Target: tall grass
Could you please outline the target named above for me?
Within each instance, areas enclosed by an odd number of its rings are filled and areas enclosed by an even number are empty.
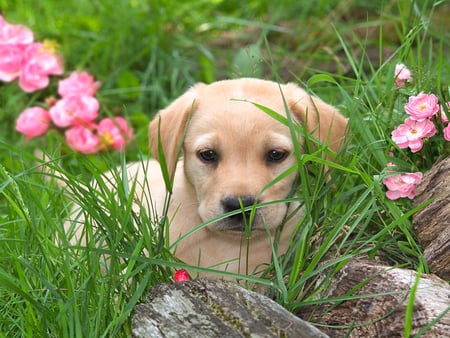
[[[99,98],[106,114],[122,113],[129,118],[136,130],[136,142],[126,153],[83,156],[69,151],[58,134],[27,143],[13,130],[16,116],[24,108],[41,100],[55,88],[41,94],[24,95],[13,84],[1,86],[0,125],[0,334],[8,337],[37,336],[77,337],[130,336],[130,315],[135,304],[143,300],[147,287],[171,280],[174,269],[186,266],[172,257],[165,236],[165,223],[156,215],[132,208],[134,185],[126,185],[125,162],[147,158],[147,123],[157,109],[163,107],[192,83],[242,75],[260,75],[267,78],[296,81],[340,109],[350,120],[349,130],[351,138],[335,164],[325,161],[325,148],[313,147],[306,153],[297,153],[300,184],[297,200],[305,207],[305,214],[287,254],[275,259],[263,278],[236,276],[249,282],[268,286],[277,301],[293,311],[324,302],[321,297],[334,273],[350,259],[361,256],[381,259],[393,265],[428,270],[411,225],[412,208],[409,201],[391,201],[385,197],[382,170],[391,159],[387,154],[391,149],[390,132],[402,119],[402,92],[394,87],[393,74],[394,64],[401,61],[414,70],[416,89],[435,92],[448,101],[450,73],[448,29],[442,30],[450,6],[443,1],[387,1],[377,4],[366,1],[318,1],[288,1],[282,6],[270,2],[250,1],[245,8],[234,2],[112,1],[0,1],[0,7],[7,20],[29,25],[40,38],[52,38],[59,42],[68,68],[89,70],[103,83]],[[86,220],[82,241],[74,242],[71,232],[63,229],[73,200],[83,207],[82,215]],[[401,152],[398,161],[406,170],[427,170],[432,163],[412,161],[407,152]],[[52,160],[48,161],[34,156],[34,148],[44,149]],[[100,173],[114,168],[113,182],[106,182]],[[58,173],[64,173],[64,190],[57,183]],[[331,179],[325,180],[324,167],[327,163]],[[111,183],[119,188],[114,194],[106,187]],[[92,179],[98,182],[98,190],[87,184]],[[210,273],[214,269],[196,268]],[[443,153],[431,155],[435,160]]]

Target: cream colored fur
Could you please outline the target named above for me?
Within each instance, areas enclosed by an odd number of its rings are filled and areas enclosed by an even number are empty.
[[[158,161],[158,140],[160,140],[169,171],[173,176],[173,192],[168,214],[170,222],[169,232],[171,244],[204,222],[220,216],[231,209],[239,201],[250,205],[253,200],[262,203],[281,200],[291,197],[296,174],[292,174],[266,189],[269,183],[295,164],[294,147],[289,127],[276,120],[251,103],[255,102],[285,116],[287,106],[293,120],[304,125],[311,134],[337,153],[344,139],[347,121],[335,108],[308,94],[296,85],[291,83],[283,85],[263,80],[245,78],[221,81],[208,85],[200,83],[195,85],[166,108],[161,110],[149,126],[149,136],[152,153],[155,159],[144,163],[133,163],[128,166],[129,181],[137,180],[139,187],[136,192],[135,205],[137,211],[143,205],[153,209],[148,212],[162,216],[166,190]],[[296,203],[277,203],[261,208],[257,208],[250,232],[246,232],[242,216],[229,217],[206,226],[180,241],[175,251],[176,256],[187,263],[239,273],[248,274],[262,270],[272,260],[272,245],[277,229],[281,226],[277,255],[284,253],[289,246],[293,232],[302,216]],[[151,195],[152,206],[145,203]],[[282,223],[290,215],[288,222]]]

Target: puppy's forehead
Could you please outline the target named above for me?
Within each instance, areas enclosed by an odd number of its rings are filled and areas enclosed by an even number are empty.
[[[284,100],[280,89],[277,85],[265,86],[255,86],[254,80],[248,81],[225,81],[201,87],[197,92],[196,105],[191,117],[187,131],[186,138],[188,142],[199,139],[205,144],[214,139],[216,141],[224,136],[229,141],[238,139],[243,142],[247,137],[247,143],[252,140],[264,138],[278,142],[275,135],[284,136],[283,140],[291,136],[288,127],[271,116],[261,108],[257,107],[254,103],[267,108],[281,115],[286,116]]]
[[[207,86],[198,93],[196,100],[196,107],[193,113],[192,119],[195,120],[209,121],[210,123],[219,124],[221,122],[238,120],[241,124],[248,124],[252,125],[260,123],[261,124],[273,123],[275,119],[257,105],[271,110],[281,115],[286,116],[284,100],[280,91],[275,88],[267,89],[263,92],[252,87],[244,88],[241,86],[230,87],[231,81],[219,87],[212,85]]]
[[[271,147],[276,146],[284,149],[288,149],[292,148],[292,139],[288,135],[279,133],[275,131],[269,130],[264,131],[264,135],[260,135],[260,137],[254,137],[254,135],[246,135],[243,133],[235,130],[228,134],[225,134],[213,129],[203,134],[190,135],[188,142],[191,148],[198,150],[205,148],[215,148],[220,145],[224,145],[238,143],[238,144],[244,141],[248,144],[257,141],[258,147]]]
[[[241,81],[236,81],[230,80],[217,82],[200,88],[198,92],[198,100],[201,105],[208,106],[220,104],[226,106],[230,106],[236,109],[240,108],[244,109],[246,103],[248,104],[255,103],[275,109],[276,108],[283,108],[284,99],[282,89],[276,83],[252,79],[244,79]]]
[[[215,133],[226,135],[229,139],[233,135],[237,137],[256,137],[259,135],[267,135],[268,133],[279,134],[289,134],[289,128],[285,125],[250,102],[231,100],[225,100],[210,104],[206,104],[209,103],[201,100],[192,114],[188,129],[188,136],[191,132],[197,135],[201,135]],[[273,107],[267,107],[281,115],[285,115],[282,107],[277,108]]]

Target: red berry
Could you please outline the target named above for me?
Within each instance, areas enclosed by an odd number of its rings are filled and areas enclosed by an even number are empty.
[[[174,281],[177,282],[189,281],[190,279],[189,275],[187,271],[183,269],[179,269],[178,271],[177,269],[174,275]]]

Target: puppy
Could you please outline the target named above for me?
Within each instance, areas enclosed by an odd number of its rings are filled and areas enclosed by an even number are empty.
[[[336,109],[317,98],[311,96],[294,84],[280,85],[274,82],[248,78],[215,82],[208,85],[200,83],[195,85],[166,108],[160,111],[149,126],[150,147],[154,158],[146,163],[131,163],[127,169],[130,182],[137,181],[139,186],[135,195],[136,211],[151,197],[149,214],[162,216],[168,189],[172,193],[167,215],[170,241],[178,258],[189,264],[242,274],[259,273],[272,259],[274,242],[278,239],[276,254],[283,254],[289,246],[293,233],[301,218],[298,202],[282,202],[295,194],[296,171],[287,171],[296,164],[293,137],[298,137],[298,143],[303,144],[302,137],[293,135],[288,125],[271,116],[253,103],[269,108],[284,118],[290,117],[296,124],[304,126],[317,139],[336,153],[344,142],[347,121]],[[163,172],[158,161],[163,156],[167,166],[166,177],[172,178],[172,185],[166,188]],[[107,173],[106,177],[111,178],[113,173]],[[198,226],[206,222],[206,226]]]

